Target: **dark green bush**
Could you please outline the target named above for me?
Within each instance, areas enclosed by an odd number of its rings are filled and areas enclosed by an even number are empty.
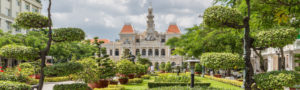
[[[258,88],[266,90],[277,89],[283,89],[283,86],[290,87],[294,86],[294,85],[299,83],[300,82],[299,77],[300,79],[300,74],[296,72],[292,71],[270,71],[272,72],[268,72],[255,75],[255,81],[258,87]]]
[[[201,72],[202,70],[202,66],[198,63],[196,63],[195,68],[195,72]]]
[[[9,81],[0,81],[0,90],[31,90],[31,86],[24,83]]]
[[[190,84],[191,83],[179,82],[148,82],[148,87],[151,88],[159,87],[174,86],[189,86]],[[195,88],[197,86],[205,87],[209,87],[210,85],[210,83],[199,83],[198,82],[194,83]]]
[[[51,66],[46,67],[45,70],[45,75],[48,76],[64,76],[68,75],[73,74],[82,70],[83,70],[83,66],[79,63],[75,62],[71,62],[67,63],[61,63],[55,64]]]
[[[83,83],[75,83],[73,84],[63,84],[55,85],[53,89],[54,90],[91,90],[88,86],[87,84]]]

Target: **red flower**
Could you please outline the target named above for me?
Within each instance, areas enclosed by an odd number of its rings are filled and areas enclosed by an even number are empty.
[[[5,72],[2,70],[0,70],[0,72]]]
[[[2,68],[0,65],[0,70]]]
[[[19,71],[21,71],[21,68],[18,68]]]

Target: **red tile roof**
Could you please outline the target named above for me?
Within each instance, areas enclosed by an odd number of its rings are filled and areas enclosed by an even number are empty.
[[[169,27],[167,31],[167,34],[180,34],[181,33],[177,25],[176,24],[172,24],[170,25],[169,26]]]
[[[123,34],[129,34],[134,33],[133,27],[130,25],[124,25],[120,33]]]
[[[97,42],[103,41],[105,43],[109,43],[111,41],[107,39],[98,39]],[[90,43],[94,43],[96,41],[94,39],[90,39]]]

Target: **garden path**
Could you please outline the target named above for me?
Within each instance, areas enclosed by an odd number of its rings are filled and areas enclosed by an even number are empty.
[[[71,84],[76,82],[74,81],[65,81],[61,82],[45,82],[43,88],[43,90],[53,90],[54,85],[59,84]],[[35,88],[35,90],[36,90],[36,89]]]

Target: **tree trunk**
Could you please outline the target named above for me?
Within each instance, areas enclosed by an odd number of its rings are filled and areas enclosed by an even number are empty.
[[[281,63],[280,67],[281,65],[281,70],[285,70],[285,58],[283,48],[282,46],[280,49],[281,57],[280,56],[281,61],[280,65]]]
[[[250,33],[250,27],[249,23],[250,17],[250,0],[246,0],[247,5],[248,9],[247,7],[248,14],[247,12],[248,16],[243,20],[245,21],[243,21],[245,26],[244,37],[244,53],[245,67],[246,65],[245,70],[245,83],[244,81],[245,90],[251,90],[251,86],[254,81],[253,78],[253,69],[250,59],[251,52],[250,47],[251,45],[249,33]]]
[[[254,46],[253,49],[256,55],[259,57],[260,65],[261,72],[266,72],[265,65],[264,64],[265,62],[261,53],[257,53],[259,52],[257,50]]]
[[[44,72],[44,68],[46,65],[45,66],[46,58],[46,57],[50,49],[52,41],[52,26],[51,11],[51,7],[52,3],[51,0],[49,0],[48,11],[48,23],[49,27],[48,40],[46,48],[40,52],[41,60],[42,58],[41,63],[41,67],[40,74],[41,72],[38,88],[38,90],[42,90],[44,82],[44,77],[45,79]]]

